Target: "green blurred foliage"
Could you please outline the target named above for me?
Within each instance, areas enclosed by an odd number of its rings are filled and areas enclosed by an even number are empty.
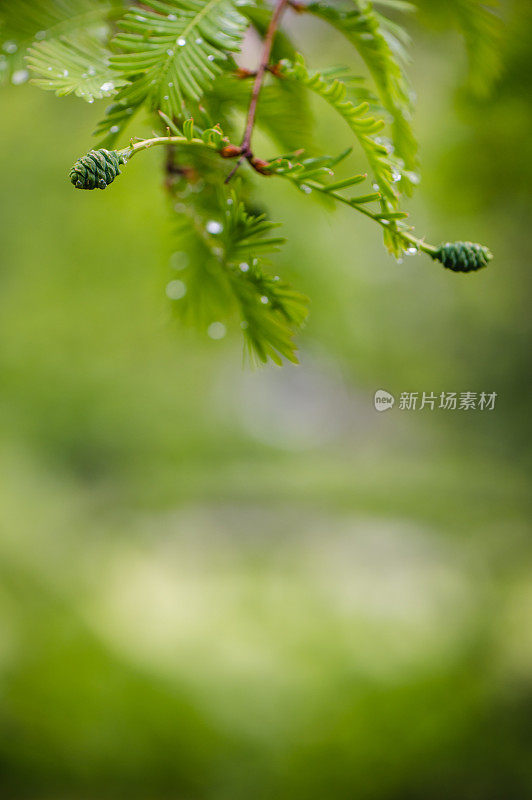
[[[264,185],[265,200],[284,223],[290,245],[277,266],[313,299],[310,322],[301,340],[301,368],[242,370],[238,331],[219,342],[177,325],[163,289],[171,278],[172,223],[160,185],[160,154],[150,152],[105,193],[74,193],[66,176],[101,111],[72,99],[60,101],[28,86],[2,91],[0,257],[0,525],[0,770],[4,796],[15,798],[272,798],[392,800],[520,800],[531,795],[532,615],[529,481],[530,473],[530,274],[528,261],[531,110],[526,91],[532,64],[532,20],[527,3],[508,4],[502,75],[490,98],[476,99],[461,86],[463,51],[455,35],[416,31],[412,77],[419,99],[416,127],[421,143],[423,184],[409,206],[417,227],[432,241],[467,237],[490,244],[496,260],[479,275],[455,276],[419,256],[397,265],[382,249],[372,225],[339,208],[332,214],[286,187]],[[494,412],[372,411],[373,392],[380,387],[393,391],[497,391]],[[319,121],[331,148],[343,146],[349,133],[322,114]],[[316,62],[333,43],[325,38],[316,42]],[[351,58],[339,45],[338,61]]]

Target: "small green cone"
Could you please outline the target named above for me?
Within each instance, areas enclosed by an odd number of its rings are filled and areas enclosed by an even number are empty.
[[[492,254],[488,248],[479,244],[468,242],[443,243],[432,256],[432,258],[441,262],[443,266],[456,272],[467,272],[476,271],[486,266],[493,257]]]
[[[120,165],[126,163],[122,155],[115,151],[110,151],[103,149],[98,150],[92,150],[77,161],[70,171],[69,176],[72,183],[76,188],[88,190],[99,189],[104,189],[112,183],[117,175],[121,172],[119,168]]]

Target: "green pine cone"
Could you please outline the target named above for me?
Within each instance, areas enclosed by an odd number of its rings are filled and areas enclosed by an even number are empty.
[[[114,181],[115,177],[120,174],[119,165],[126,163],[124,158],[116,151],[109,151],[105,149],[92,150],[77,161],[70,171],[69,176],[72,183],[76,188],[88,190],[92,190],[98,188],[103,190]]]
[[[439,261],[447,268],[457,272],[466,272],[475,271],[485,267],[492,258],[492,254],[488,248],[479,244],[468,242],[443,243],[432,257],[432,258]]]

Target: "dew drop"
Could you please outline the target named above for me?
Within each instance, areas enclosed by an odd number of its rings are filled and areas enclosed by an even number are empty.
[[[3,49],[5,52],[9,54],[13,54],[17,52],[18,48],[17,44],[15,42],[11,41],[5,41],[3,45]]]
[[[310,187],[305,184],[301,184],[299,188],[301,189],[301,191],[308,195],[308,193],[309,195],[312,191],[311,187]]]
[[[110,133],[114,134],[119,132],[120,130],[120,126],[116,125],[114,125],[110,127]]]
[[[215,56],[211,54],[210,53],[207,57],[207,59],[209,62],[213,62],[215,60]]]
[[[168,81],[168,87],[171,88],[174,86],[174,83],[170,81],[169,83]]]
[[[378,144],[384,147],[389,154],[393,153],[394,149],[393,143],[386,137],[375,137],[374,141]]]
[[[263,295],[260,299],[260,302],[265,305],[269,303],[269,299],[267,296]]]
[[[242,272],[247,272],[249,269],[249,264],[245,262],[243,262],[239,264],[239,267]]]
[[[170,265],[174,270],[178,271],[184,269],[188,266],[189,262],[189,258],[187,253],[183,251],[175,251],[170,257]]]
[[[226,326],[222,323],[217,321],[210,324],[207,330],[207,333],[209,337],[215,340],[219,340],[225,337],[226,333]]]
[[[416,173],[412,171],[405,171],[404,173],[408,180],[415,185],[418,185],[420,182],[420,176]]]
[[[22,70],[18,70],[14,72],[12,76],[11,81],[14,85],[19,85],[24,83],[28,80],[29,76],[29,72],[23,68]]]
[[[203,38],[199,37],[196,40],[196,44],[200,45],[203,44],[204,41]]]
[[[42,41],[46,36],[46,31],[44,30],[40,30],[42,31],[38,31],[35,35],[35,39],[39,41]]]
[[[177,16],[175,14],[171,13],[167,15],[168,20],[175,21],[177,20]]]
[[[182,37],[180,37],[177,41],[178,46],[182,47],[186,45],[186,39]]]
[[[174,51],[173,49],[169,49],[167,50],[167,54],[169,57],[173,57],[174,55]]]
[[[114,83],[111,81],[106,81],[108,82],[104,82],[99,89],[103,92],[109,92],[113,90],[114,88]]]
[[[168,298],[172,300],[176,300],[180,299],[185,296],[186,292],[186,286],[184,282],[179,280],[172,280],[167,284],[166,289],[166,294]]]
[[[412,246],[406,249],[406,253],[409,255],[413,255],[418,253],[418,249],[416,247]]]
[[[223,225],[219,222],[215,220],[211,220],[207,222],[206,227],[207,232],[214,235],[221,233],[223,229]]]

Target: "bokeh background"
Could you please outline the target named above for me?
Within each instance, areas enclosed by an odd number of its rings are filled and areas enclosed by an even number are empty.
[[[451,274],[422,256],[398,264],[385,253],[372,223],[340,208],[330,213],[284,186],[265,184],[265,198],[290,241],[275,267],[313,298],[309,323],[300,339],[301,367],[243,369],[238,330],[218,342],[178,324],[164,289],[174,277],[172,224],[160,184],[160,153],[148,153],[105,193],[75,193],[65,176],[71,163],[92,144],[88,134],[102,110],[73,99],[59,100],[28,85],[2,89],[0,139],[0,773],[5,798],[142,798],[158,800],[324,800],[523,800],[532,796],[532,552],[530,540],[530,241],[532,16],[527,1],[504,4],[508,24],[503,45],[504,71],[491,96],[479,101],[464,88],[466,58],[459,34],[408,22],[414,38],[411,78],[419,99],[415,124],[421,145],[422,184],[407,208],[427,240],[470,239],[489,244],[496,258],[486,271],[468,276]],[[373,393],[377,390],[498,392],[494,411],[373,411]],[[352,53],[320,26],[298,21],[297,35],[313,63],[353,62]],[[319,125],[331,151],[346,144],[350,134],[319,110]]]

